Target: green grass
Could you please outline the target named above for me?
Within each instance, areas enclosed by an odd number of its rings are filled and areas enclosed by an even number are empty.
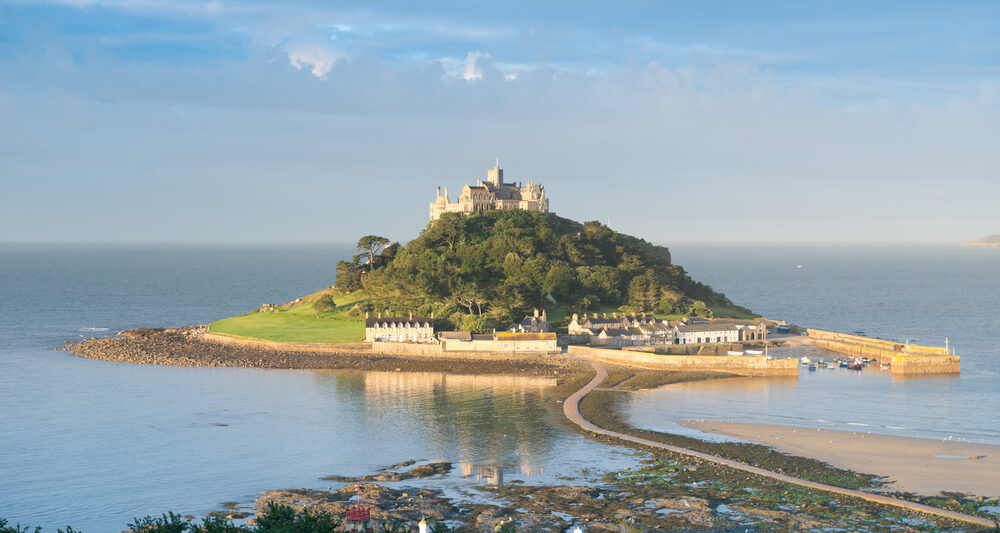
[[[712,312],[715,318],[753,319],[759,316],[741,308],[725,306],[709,306],[709,308]]]
[[[363,342],[365,333],[364,320],[348,317],[347,312],[352,306],[365,298],[362,290],[349,295],[333,295],[338,307],[317,317],[311,305],[321,292],[302,297],[300,302],[293,304],[288,308],[270,312],[254,312],[213,322],[209,326],[209,331],[259,339],[288,342],[333,343],[344,343]]]

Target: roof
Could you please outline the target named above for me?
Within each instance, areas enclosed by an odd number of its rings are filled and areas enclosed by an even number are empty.
[[[711,324],[729,324],[749,326],[756,326],[765,321],[759,318],[757,319],[744,319],[724,318],[712,320]]]
[[[438,333],[438,338],[441,339],[468,341],[472,341],[472,333],[465,331],[443,331]]]
[[[388,327],[392,324],[401,324],[405,327],[423,327],[425,325],[432,327],[435,319],[428,317],[416,317],[412,318],[406,317],[387,317],[381,318],[377,317],[371,318],[366,318],[366,328],[379,327]]]
[[[498,333],[496,335],[497,340],[511,340],[515,341],[520,340],[556,340],[556,333]]]
[[[704,323],[700,324],[678,325],[677,328],[679,332],[698,332],[721,331],[735,331],[739,328],[732,324],[723,324]]]
[[[617,318],[613,317],[601,317],[593,318],[589,317],[585,317],[580,320],[579,324],[621,324],[623,321],[621,317]]]

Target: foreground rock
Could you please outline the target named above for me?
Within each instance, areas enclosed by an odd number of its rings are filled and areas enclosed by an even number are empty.
[[[374,520],[414,525],[423,518],[445,522],[463,532],[493,532],[499,523],[513,520],[519,532],[561,532],[583,523],[589,533],[626,531],[628,525],[651,530],[684,531],[941,531],[980,531],[984,528],[841,498],[740,473],[697,460],[680,461],[662,456],[648,459],[641,468],[608,474],[602,486],[533,486],[516,483],[501,487],[470,486],[479,494],[474,503],[452,501],[437,490],[399,486],[392,488],[369,482],[359,483],[363,490],[363,504],[371,507]],[[269,501],[343,516],[358,485],[350,483],[337,490],[288,489],[262,493],[255,504],[259,513]],[[447,463],[436,463],[432,469],[441,472]]]

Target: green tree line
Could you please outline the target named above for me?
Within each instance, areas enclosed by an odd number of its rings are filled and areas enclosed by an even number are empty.
[[[537,308],[556,304],[575,312],[612,308],[628,312],[655,312],[661,314],[709,314],[709,305],[733,306],[727,297],[690,278],[682,267],[672,264],[669,249],[617,232],[596,221],[580,223],[554,215],[518,210],[500,210],[468,215],[449,213],[430,223],[416,239],[401,247],[379,236],[367,236],[358,243],[359,254],[351,261],[338,262],[335,288],[343,291],[366,290],[368,311],[434,313],[442,326],[478,331],[504,326]]]

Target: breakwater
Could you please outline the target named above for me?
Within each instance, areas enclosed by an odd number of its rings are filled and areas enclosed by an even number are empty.
[[[695,371],[716,371],[745,376],[798,376],[798,361],[794,359],[769,359],[765,356],[693,355],[669,355],[638,351],[615,350],[578,346],[569,346],[568,353],[598,360],[608,363],[627,365],[660,370]]]
[[[909,375],[960,373],[960,357],[950,354],[948,348],[915,345],[815,329],[807,329],[811,344],[854,357],[862,357],[876,360],[881,363],[889,363],[892,374]]]
[[[381,353],[372,351],[370,344],[357,343],[351,344],[289,343],[224,335],[206,332],[204,325],[172,329],[143,329],[129,330],[116,337],[86,339],[78,342],[68,342],[61,348],[82,357],[126,363],[164,365],[296,369],[345,369],[418,371],[481,374],[553,375],[554,371],[568,371],[576,364],[559,357],[517,356],[504,357],[465,353],[425,354],[393,352]]]

